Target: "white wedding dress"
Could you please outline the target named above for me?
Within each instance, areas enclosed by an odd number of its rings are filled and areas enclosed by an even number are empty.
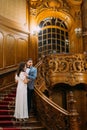
[[[19,78],[16,74],[15,78],[18,82],[17,86],[16,95],[15,108],[14,117],[18,119],[21,119],[28,118],[28,112],[27,97],[27,84],[26,84],[22,81],[25,79],[25,75],[23,74],[26,72],[21,72],[19,76]]]

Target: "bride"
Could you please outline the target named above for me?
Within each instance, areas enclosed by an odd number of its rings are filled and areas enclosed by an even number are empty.
[[[27,118],[28,118],[28,112],[27,97],[27,85],[28,81],[26,71],[26,64],[27,63],[23,62],[21,63],[20,63],[19,67],[15,76],[15,80],[17,83],[16,96],[15,105],[15,109],[14,116],[16,119],[23,120]]]

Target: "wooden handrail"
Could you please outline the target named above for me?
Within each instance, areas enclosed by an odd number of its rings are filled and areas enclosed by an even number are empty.
[[[63,109],[59,106],[53,102],[53,101],[48,98],[39,90],[37,89],[39,88],[35,87],[35,105],[37,109],[36,108],[37,113],[41,120],[44,126],[49,130],[54,129],[56,130],[61,129],[61,130],[66,129],[68,130],[69,128],[69,115],[68,111],[67,111]]]
[[[58,105],[48,98],[36,87],[35,86],[35,91],[41,99],[42,99],[46,102],[48,102],[46,103],[50,105],[62,113],[68,116],[69,114],[70,113],[66,110],[62,108]]]

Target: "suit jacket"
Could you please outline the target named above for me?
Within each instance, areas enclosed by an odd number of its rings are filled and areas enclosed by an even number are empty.
[[[31,67],[29,73],[28,72],[28,77],[30,80],[28,83],[28,88],[30,89],[34,89],[34,82],[37,76],[37,68],[33,67]]]

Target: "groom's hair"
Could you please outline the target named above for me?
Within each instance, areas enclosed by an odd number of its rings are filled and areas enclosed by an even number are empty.
[[[32,58],[29,58],[28,61],[33,61]]]

